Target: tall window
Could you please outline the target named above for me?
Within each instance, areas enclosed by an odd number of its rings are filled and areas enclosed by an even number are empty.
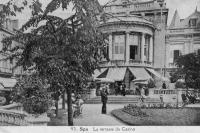
[[[200,49],[197,50],[198,55],[200,55]]]
[[[173,60],[174,58],[174,63],[179,57],[180,55],[181,57],[181,51],[179,50],[174,50],[174,55],[173,53],[174,57]]]
[[[139,39],[138,35],[130,35],[130,59],[135,60],[139,60],[139,56],[138,58],[139,52],[139,47],[138,49],[139,43]]]
[[[196,50],[193,51],[198,55],[200,55],[200,49],[198,49]]]
[[[125,49],[125,35],[114,35],[113,41],[113,45],[114,49],[115,59],[120,59],[118,60],[124,59]]]
[[[115,54],[124,54],[124,49],[125,51],[124,47],[125,49],[125,35],[115,35],[114,38],[114,44]]]
[[[130,59],[134,60],[138,59],[136,58],[138,54],[138,46],[130,46]]]
[[[147,60],[149,60],[149,50],[150,40],[150,36],[146,36],[145,39],[144,53],[144,55],[145,55]]]

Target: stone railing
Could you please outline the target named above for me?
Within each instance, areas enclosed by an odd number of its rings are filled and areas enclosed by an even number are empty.
[[[104,61],[100,63],[101,68],[102,67],[106,67],[121,66],[143,66],[152,67],[153,63],[152,65],[152,62],[145,61],[143,62],[140,60],[129,60],[129,62],[127,62],[124,60],[111,60],[110,62]]]
[[[15,111],[11,110],[13,111],[10,110],[0,109],[0,120],[1,126],[23,126],[28,125],[28,123],[25,119],[25,118],[27,115],[26,113],[19,111]]]
[[[47,116],[47,114],[45,113],[41,115],[37,115],[39,116],[29,114],[23,111],[23,109],[22,105],[18,103],[14,103],[9,105],[3,106],[0,107],[0,126],[42,126],[44,125],[45,127],[50,120]]]
[[[155,94],[162,95],[160,94],[164,95],[168,95],[177,94],[177,90],[166,90],[162,89],[164,90],[154,90],[154,94],[157,95]]]
[[[21,104],[17,103],[14,103],[9,105],[3,106],[1,106],[0,109],[9,110],[23,110],[23,106]]]

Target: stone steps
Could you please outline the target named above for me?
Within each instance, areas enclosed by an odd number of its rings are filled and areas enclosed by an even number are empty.
[[[139,97],[136,97],[132,96],[134,97],[128,96],[129,97],[125,96],[126,97],[120,96],[115,96],[117,97],[113,96],[109,96],[108,98],[108,102],[106,103],[111,104],[132,104],[140,102],[140,101]],[[101,98],[99,95],[98,97],[92,98],[86,101],[85,103],[88,104],[100,104],[101,102]],[[160,99],[152,98],[147,98],[143,101],[146,103],[160,103]]]

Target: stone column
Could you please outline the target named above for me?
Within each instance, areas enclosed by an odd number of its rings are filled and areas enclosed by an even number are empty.
[[[154,53],[153,48],[153,36],[151,36],[150,39],[150,43],[149,48],[150,46],[149,51],[150,49],[149,54],[149,62],[151,62],[152,64],[153,60],[153,51]]]
[[[141,60],[143,63],[145,58],[144,57],[144,53],[145,39],[145,35],[146,34],[142,33],[141,46]]]
[[[112,60],[113,60],[113,37],[111,32],[109,35],[109,59]]]
[[[126,32],[126,62],[129,62],[130,58],[130,32]]]

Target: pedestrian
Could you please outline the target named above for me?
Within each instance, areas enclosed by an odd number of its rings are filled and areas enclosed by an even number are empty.
[[[123,95],[123,85],[121,83],[120,88],[120,95]]]
[[[102,106],[102,114],[106,114],[106,104],[108,99],[107,94],[107,92],[105,88],[103,88],[101,92],[101,100],[103,105]]]
[[[122,95],[125,96],[126,94],[126,86],[123,82],[122,87]]]
[[[118,86],[117,82],[116,81],[115,84],[115,94],[117,97],[118,94],[118,89],[119,91]]]
[[[136,95],[140,95],[140,93],[139,86],[136,86]]]
[[[120,89],[121,85],[119,83],[118,86],[118,91],[117,91],[119,95],[121,94],[121,90]]]
[[[164,82],[163,82],[162,87],[164,89],[168,88],[166,87],[166,83]]]

